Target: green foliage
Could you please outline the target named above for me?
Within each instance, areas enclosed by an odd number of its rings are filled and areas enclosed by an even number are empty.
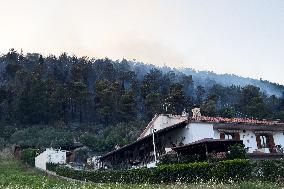
[[[222,108],[220,111],[220,115],[221,117],[230,118],[236,117],[236,112],[234,108],[230,107],[224,107],[226,108]]]
[[[284,122],[284,110],[280,112],[279,112],[278,116],[277,116],[280,120]]]
[[[172,183],[177,181],[184,182],[190,182],[203,181],[207,181],[212,177],[211,174],[211,166],[209,163],[205,162],[198,162],[200,163],[181,164],[163,165],[159,166],[156,168],[154,178],[162,182]]]
[[[238,86],[222,86],[209,77],[199,82],[199,78],[175,69],[161,68],[126,60],[118,61],[113,61],[107,58],[101,59],[90,59],[86,57],[69,56],[66,52],[57,57],[52,55],[45,57],[40,54],[34,53],[23,54],[11,49],[7,54],[0,56],[0,61],[4,70],[0,74],[0,80],[2,84],[0,88],[0,123],[1,131],[0,136],[4,141],[19,144],[51,146],[57,147],[63,145],[70,145],[76,138],[82,140],[85,144],[98,151],[110,151],[116,144],[123,145],[136,139],[138,135],[135,131],[141,131],[140,122],[148,123],[156,113],[168,113],[179,114],[185,109],[189,111],[194,106],[201,106],[201,111],[207,116],[242,117],[249,117],[284,120],[283,107],[284,109],[284,98],[274,96],[268,97],[258,87],[250,85],[242,87]],[[283,90],[283,86],[262,81],[260,86],[271,86],[279,91]],[[47,129],[38,128],[38,130],[33,127],[38,125],[46,125]],[[101,145],[91,145],[90,140],[96,141]],[[107,139],[108,144],[102,141],[103,138]],[[61,128],[64,132],[56,131]],[[111,132],[109,128],[116,131]],[[28,130],[31,126],[34,129]],[[205,75],[213,74],[209,72]]]
[[[73,136],[70,132],[64,131],[66,130],[52,128],[41,126],[36,126],[20,130],[16,132],[11,136],[10,141],[15,144],[27,146],[34,146],[39,148],[48,147],[53,147],[55,148],[72,146],[73,144]]]
[[[180,71],[172,69],[159,69],[151,66],[125,60],[119,61],[113,61],[107,58],[94,60],[87,57],[70,56],[64,53],[58,57],[51,55],[47,57],[34,53],[20,54],[12,48],[6,55],[0,56],[0,60],[5,68],[1,74],[3,84],[0,88],[0,106],[1,110],[0,121],[12,125],[31,125],[46,124],[51,125],[62,121],[66,125],[79,124],[78,129],[81,125],[90,123],[96,125],[101,124],[105,126],[113,125],[131,120],[144,120],[149,121],[155,113],[166,113],[163,104],[168,104],[168,112],[180,114],[183,109],[190,109],[193,105],[202,106],[206,115],[214,116],[219,115],[230,117],[235,116],[235,112],[240,112],[250,117],[282,119],[283,103],[283,98],[275,97],[271,98],[264,95],[258,87],[250,85],[244,87],[232,86],[226,87],[219,84],[209,78],[205,80],[206,85],[201,85],[198,79],[193,79],[192,75],[184,74]],[[262,85],[274,86],[278,91],[283,90],[283,86],[262,81]]]
[[[254,167],[253,171],[254,177],[258,178],[263,181],[284,182],[284,161],[282,160],[260,160],[262,161],[258,161],[254,162],[253,167]]]
[[[229,180],[235,180],[233,181],[240,180],[247,180],[251,177],[252,167],[251,163],[249,160],[241,159],[237,159],[233,160],[229,160],[221,161],[216,164],[215,165],[213,169],[213,177],[214,177],[218,180],[228,181]]]
[[[4,138],[0,138],[0,150],[6,147],[7,143],[7,142]]]
[[[46,163],[46,170],[48,170],[54,172],[56,171],[56,169],[59,165],[60,164],[48,163],[50,162]]]
[[[93,183],[77,182],[70,182],[70,180],[60,179],[53,176],[49,176],[33,169],[28,169],[20,163],[10,158],[4,161],[0,159],[0,189],[43,189],[58,189],[56,188],[65,189],[93,189],[97,188],[104,189],[116,188],[117,189],[154,189],[158,188],[169,189],[181,189],[179,188],[188,189],[235,189],[239,188],[244,189],[278,189],[283,188],[283,183],[261,182],[254,180],[254,181],[235,183],[225,184],[223,183],[209,182],[187,183],[183,184],[179,182],[167,184],[164,183],[160,184],[151,184],[146,182],[142,182],[144,177],[145,178],[150,176],[146,175],[139,180],[140,184],[126,184],[117,182],[109,183],[110,182],[111,181],[106,179],[110,177],[104,177],[102,181],[109,182],[107,183],[99,183],[98,184],[99,180],[97,180]],[[133,170],[132,175],[133,178],[137,178],[137,174],[141,175],[148,170],[142,169],[144,170]],[[104,171],[102,174],[109,176],[112,173],[108,174]],[[129,180],[129,183],[134,182],[134,180]],[[88,176],[91,177],[92,173],[91,171]],[[123,179],[121,178],[117,178],[111,177],[114,179]],[[84,180],[84,174],[81,178]],[[125,176],[122,173],[121,176]],[[93,180],[95,179],[93,176]]]
[[[202,112],[204,115],[213,117],[217,115],[217,111],[216,102],[214,100],[210,99],[209,101],[203,104],[202,104],[201,108]]]
[[[159,165],[177,164],[183,164],[196,162],[201,161],[201,157],[198,155],[186,155],[170,154],[166,154],[162,156],[161,156],[159,160]]]
[[[88,151],[89,151],[87,147],[80,147],[82,148],[78,148],[74,150],[76,160],[74,161],[79,162],[86,162],[88,157]]]
[[[252,166],[249,160],[227,160],[218,162],[216,164],[204,162],[200,162],[185,164],[181,164],[161,165],[156,168],[148,169],[144,168],[140,169],[124,170],[118,170],[96,171],[91,172],[87,171],[78,171],[65,167],[57,167],[56,172],[59,176],[60,175],[71,178],[90,181],[106,183],[106,182],[133,183],[166,183],[185,182],[190,183],[198,181],[207,181],[211,180],[224,181],[232,180],[236,181],[250,179]]]
[[[145,101],[145,105],[147,112],[148,116],[150,119],[157,113],[161,113],[162,111],[162,107],[161,105],[162,101],[161,97],[162,98],[160,93],[156,93],[153,92],[149,93],[146,97]]]
[[[21,160],[31,166],[34,166],[35,164],[35,158],[37,154],[37,150],[36,149],[28,148],[26,149],[24,149],[21,154]]]
[[[130,91],[131,92],[125,92],[120,98],[118,112],[119,118],[120,120],[125,122],[133,120],[136,116],[137,111],[136,108],[136,104],[135,99],[134,92]]]
[[[80,142],[84,145],[94,150],[99,151],[99,152],[104,151],[104,146],[106,145],[104,140],[102,138],[92,134],[86,133],[87,134],[83,134],[80,138]]]
[[[236,144],[229,147],[229,153],[227,154],[227,158],[230,159],[247,159],[248,157],[247,158],[247,153],[245,147],[245,145],[241,144]]]
[[[174,84],[170,86],[170,91],[165,101],[168,106],[168,107],[167,113],[177,114],[181,114],[183,110],[184,110],[186,106],[187,108],[186,103],[186,99],[183,91],[182,86],[181,84]]]

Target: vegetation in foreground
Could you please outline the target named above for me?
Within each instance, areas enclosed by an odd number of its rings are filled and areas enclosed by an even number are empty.
[[[268,183],[260,183],[262,182],[254,183],[243,183],[238,184],[234,183],[230,184],[202,183],[196,183],[184,185],[177,182],[177,183],[169,185],[161,184],[155,184],[155,185],[144,183],[146,184],[121,184],[117,183],[107,184],[101,184],[78,182],[65,180],[56,178],[57,177],[48,176],[34,169],[32,169],[15,160],[11,156],[7,157],[3,155],[3,151],[0,154],[0,189],[10,189],[14,188],[21,189],[41,189],[58,188],[62,189],[66,188],[70,189],[74,188],[78,189],[109,188],[123,189],[126,188],[152,189],[156,188],[175,189],[181,188],[202,189],[202,188],[221,189],[275,189],[282,188],[276,184]]]

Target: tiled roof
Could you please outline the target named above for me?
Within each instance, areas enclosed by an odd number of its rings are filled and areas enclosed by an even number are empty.
[[[230,118],[214,117],[210,117],[202,116],[196,119],[190,118],[189,121],[198,121],[202,122],[219,123],[225,123],[246,124],[263,125],[268,125],[266,126],[275,125],[284,125],[284,123],[277,121],[259,120],[255,119],[241,118]]]

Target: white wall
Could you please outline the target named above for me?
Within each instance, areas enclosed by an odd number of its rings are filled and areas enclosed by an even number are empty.
[[[254,132],[249,130],[245,130],[245,132],[241,131],[240,134],[240,140],[242,140],[245,147],[248,147],[249,151],[247,152],[252,153],[258,149],[256,139],[255,133]],[[282,145],[280,146],[284,147],[284,136],[282,131],[275,131],[273,135],[274,139],[275,145]],[[220,139],[220,132],[218,130],[214,130],[214,138],[216,139]]]
[[[165,147],[171,148],[172,147],[173,147],[171,143],[171,142],[175,144],[177,147],[178,145],[182,139],[184,136],[185,138],[185,140],[183,140],[184,145],[185,144],[187,144],[186,139],[188,137],[189,137],[189,130],[187,128],[183,127],[184,128],[179,128],[171,131],[167,133],[166,132],[165,139]],[[171,141],[170,139],[171,137]]]
[[[254,132],[253,131],[246,130],[244,131],[246,132],[240,131],[239,135],[240,133],[240,140],[242,140],[244,145],[245,145],[246,149],[247,147],[249,151],[247,152],[251,153],[257,149],[258,149],[257,146],[256,137]],[[217,129],[215,130],[214,131],[214,139],[220,139],[220,133]]]
[[[181,141],[184,136],[186,138],[183,140],[183,144],[188,144],[196,141],[201,140],[205,138],[213,138],[214,136],[213,124],[207,123],[190,123],[185,126],[186,127],[179,128],[167,133],[165,136],[165,146],[168,147],[172,147],[170,143],[169,138],[171,138],[171,140],[177,147],[180,141]]]
[[[245,132],[241,131],[240,134],[240,140],[242,140],[244,145],[245,145],[246,148],[248,148],[248,152],[251,153],[258,149],[256,140],[256,136],[254,132],[253,131],[245,130]]]
[[[274,137],[274,141],[275,145],[281,145],[283,149],[284,145],[284,130],[283,132],[281,131],[277,131],[279,132],[275,132],[273,136]]]
[[[191,136],[189,137],[188,138],[187,142],[189,143],[204,139],[205,138],[214,138],[214,135],[213,124],[207,123],[190,123],[188,126],[190,131],[191,132],[189,132]]]
[[[35,160],[35,167],[39,168],[40,169],[46,170],[46,164],[47,162],[54,163],[62,164],[66,163],[66,152],[64,149],[63,151],[50,148],[51,149],[47,149],[36,157]]]
[[[171,115],[164,114],[160,114],[153,122],[151,125],[154,126],[154,127],[156,130],[157,131],[173,125],[181,122],[186,120],[187,118],[187,117]],[[151,128],[149,128],[145,133],[143,137],[148,135],[151,134]]]

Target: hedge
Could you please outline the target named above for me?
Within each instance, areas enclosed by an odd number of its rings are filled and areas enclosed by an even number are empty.
[[[214,169],[213,167],[214,173],[211,175],[217,180],[224,180],[222,181],[231,180],[235,181],[238,180],[246,180],[250,178],[251,178],[252,168],[252,162],[251,164],[250,160],[238,159],[234,159],[236,160],[231,160],[221,161],[214,165]]]
[[[47,162],[46,165],[46,169],[50,171],[56,172],[56,168],[60,165],[59,164],[51,163]]]
[[[284,181],[284,160],[264,160],[260,161],[257,161],[253,163],[253,165],[252,176],[259,179],[260,180],[264,181],[281,182],[283,183]]]
[[[31,166],[35,166],[35,159],[37,150],[36,149],[28,148],[26,150],[25,148],[22,152],[21,156],[21,160],[30,165]]]
[[[171,183],[179,181],[180,182],[190,182],[203,181],[214,180],[218,181],[239,180],[243,180],[249,178],[251,171],[252,166],[250,160],[227,160],[225,161],[221,161],[214,164],[212,163],[202,162],[186,164],[182,164],[162,165],[155,168],[149,169],[145,168],[128,170],[115,170],[93,171],[80,171],[71,169],[66,167],[58,166],[56,169],[56,173],[59,175],[75,179],[80,180],[92,181],[98,183],[113,183],[117,182],[122,183]]]
[[[157,178],[162,182],[174,182],[178,181],[183,182],[193,182],[199,180],[207,180],[211,178],[212,172],[212,165],[206,162],[197,162],[199,163],[182,164],[178,164],[166,165],[158,166],[155,170],[155,178]]]

